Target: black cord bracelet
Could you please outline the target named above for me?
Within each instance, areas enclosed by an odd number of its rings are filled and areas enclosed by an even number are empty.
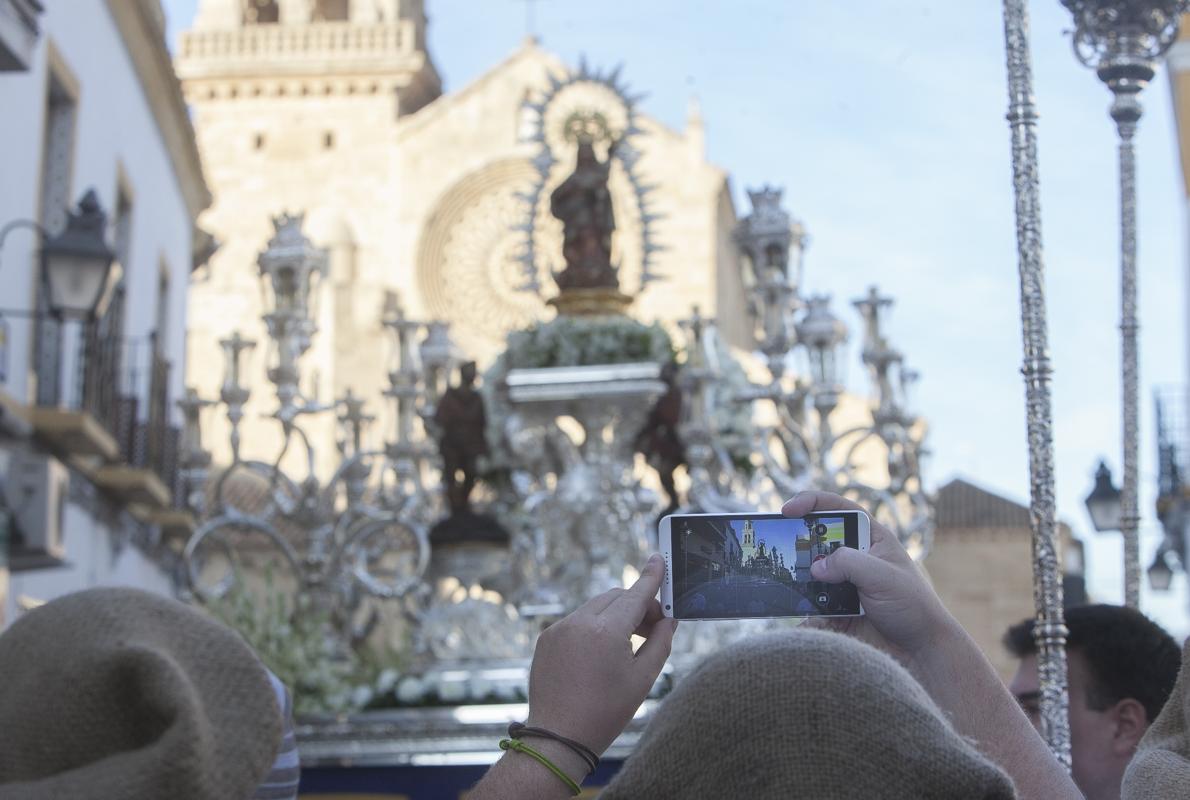
[[[554,740],[566,746],[574,752],[588,764],[589,774],[594,773],[600,762],[599,757],[589,748],[578,742],[545,729],[526,725],[520,722],[511,722],[508,729],[508,736],[512,739],[519,739],[526,736],[534,736]]]

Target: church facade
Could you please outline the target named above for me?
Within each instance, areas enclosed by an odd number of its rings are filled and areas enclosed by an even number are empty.
[[[190,286],[187,379],[204,396],[217,397],[223,369],[220,342],[238,330],[258,343],[244,369],[252,390],[243,428],[246,456],[267,457],[281,440],[274,421],[260,419],[276,405],[264,377],[269,357],[256,258],[271,235],[271,216],[304,212],[306,233],[329,252],[330,270],[314,297],[319,331],[303,362],[303,391],[323,403],[352,392],[367,399],[370,412],[385,420],[383,394],[392,345],[380,323],[387,296],[395,294],[406,314],[417,321],[445,320],[461,354],[486,366],[502,349],[506,334],[554,315],[546,301],[556,290],[549,276],[561,266],[562,225],[548,214],[548,193],[574,168],[564,126],[573,123],[573,107],[540,105],[576,72],[531,39],[468,86],[445,93],[427,46],[423,0],[202,0],[192,29],[183,34],[176,60],[214,200],[202,223],[222,245]],[[732,234],[737,222],[725,172],[706,161],[702,119],[693,108],[683,131],[675,131],[638,112],[633,117],[634,174],[613,170],[610,185],[616,218],[615,253],[623,290],[636,297],[629,314],[645,322],[661,322],[676,338],[678,321],[698,306],[702,314],[718,318],[725,340],[740,346],[750,341],[744,288]],[[335,456],[333,418],[309,420],[324,477]],[[229,460],[224,424],[217,420],[207,441],[218,464]],[[617,97],[597,93],[570,103],[610,103],[605,116],[615,122]],[[556,164],[543,170],[540,159],[544,146],[551,146]],[[526,267],[525,251],[535,244],[535,261]],[[535,196],[547,198],[544,207],[525,200]]]

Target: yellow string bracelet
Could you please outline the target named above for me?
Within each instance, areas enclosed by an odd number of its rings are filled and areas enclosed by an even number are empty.
[[[513,750],[529,756],[543,765],[564,782],[573,796],[578,796],[581,792],[579,785],[561,769],[555,765],[545,756],[520,740],[510,739],[503,739],[498,743],[502,750]]]

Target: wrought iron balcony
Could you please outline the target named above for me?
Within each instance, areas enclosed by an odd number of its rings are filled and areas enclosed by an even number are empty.
[[[173,502],[179,430],[170,424],[169,380],[171,365],[163,356],[155,333],[141,338],[123,338],[124,294],[118,289],[106,315],[69,329],[52,317],[43,316],[36,321],[40,343],[36,360],[38,393],[32,415],[36,434],[62,457],[80,467],[104,491],[146,512],[170,507]],[[73,330],[78,337],[77,346],[65,349],[67,364],[61,363],[63,348],[56,346],[60,338]]]
[[[78,322],[64,321],[46,313],[34,313],[35,337],[35,370],[37,385],[35,406],[31,411],[31,419],[37,437],[64,458],[98,459],[105,462],[119,459],[120,450],[116,437],[118,410],[116,398],[120,367],[124,299],[122,290],[117,290],[105,314],[99,318]]]
[[[97,485],[131,503],[154,509],[168,508],[172,503],[178,429],[169,425],[169,378],[171,366],[161,353],[156,333],[145,337],[100,344],[101,348],[111,347],[115,352],[118,380],[114,387],[112,429],[119,451],[118,459],[99,468],[93,477]],[[107,360],[101,356],[97,363],[103,365]],[[92,391],[107,391],[94,385]]]

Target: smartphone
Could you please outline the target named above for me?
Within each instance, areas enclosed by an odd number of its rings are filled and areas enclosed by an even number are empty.
[[[786,517],[778,513],[684,514],[665,516],[659,523],[660,546],[667,570],[660,592],[663,614],[681,620],[827,616],[855,616],[863,614],[856,587],[848,582],[833,584],[812,580],[809,565],[843,546],[867,552],[870,546],[870,518],[860,510],[819,511],[801,518]]]

